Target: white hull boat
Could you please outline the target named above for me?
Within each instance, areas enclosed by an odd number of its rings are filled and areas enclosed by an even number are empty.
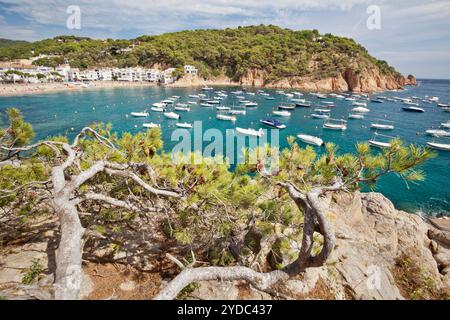
[[[228,121],[236,121],[237,119],[236,117],[228,115],[219,114],[215,117],[219,120]]]
[[[370,109],[362,107],[356,107],[358,108],[354,108],[350,111],[355,112],[362,113],[366,113],[370,112]]]
[[[445,151],[450,151],[450,144],[446,144],[433,142],[428,142],[427,145],[432,148]]]
[[[160,107],[152,107],[151,110],[157,112],[164,112],[164,108]]]
[[[381,130],[393,130],[394,128],[394,126],[392,125],[384,124],[372,123],[371,126],[372,129]]]
[[[381,148],[387,148],[391,147],[391,143],[387,142],[383,142],[374,140],[369,140],[368,143],[373,146]]]
[[[246,110],[229,110],[228,112],[229,114],[240,115],[244,115],[246,114]]]
[[[450,132],[448,131],[443,130],[439,129],[431,129],[426,131],[426,133],[429,135],[440,137],[450,137]]]
[[[190,107],[186,106],[187,107],[183,106],[177,106],[173,109],[180,111],[188,111],[186,112],[190,111]]]
[[[317,137],[309,135],[302,134],[298,134],[297,137],[302,141],[305,143],[318,146],[322,146],[324,144],[323,140]]]
[[[363,102],[353,102],[352,105],[354,106],[367,107],[367,103]]]
[[[291,113],[287,111],[280,111],[274,110],[276,111],[272,111],[273,114],[277,116],[286,117],[292,116],[291,115]]]
[[[349,114],[348,118],[351,119],[364,119],[364,115],[356,114]]]
[[[321,119],[328,119],[329,117],[329,115],[327,114],[312,114],[311,116],[312,118]]]
[[[329,123],[325,123],[323,126],[324,129],[336,130],[340,130],[343,131],[347,129],[347,126],[344,124],[337,124]]]
[[[230,110],[231,108],[230,107],[222,106],[218,106],[217,105],[216,110],[227,111],[225,110]]]
[[[261,129],[260,128],[257,132],[256,130],[250,128],[246,129],[237,127],[236,130],[237,133],[241,135],[251,136],[260,137],[264,136],[264,131]]]
[[[144,122],[143,127],[148,128],[159,128],[160,126],[160,125],[153,123],[145,123]]]
[[[147,112],[131,112],[131,115],[134,117],[148,117],[149,115],[149,113]]]
[[[173,112],[167,112],[165,114],[164,112],[164,116],[167,118],[172,119],[179,119],[180,117],[181,116]]]
[[[189,128],[189,129],[193,127],[192,124],[188,123],[177,123],[176,126],[182,128]]]
[[[446,122],[448,123],[442,123],[441,126],[446,128],[450,129],[450,122]]]
[[[158,108],[163,108],[167,105],[164,103],[155,103],[151,106]]]

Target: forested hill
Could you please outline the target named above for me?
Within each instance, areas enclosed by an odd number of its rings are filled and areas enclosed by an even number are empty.
[[[84,68],[114,66],[121,67],[146,66],[173,67],[180,68],[186,64],[192,64],[198,67],[202,76],[206,78],[213,76],[224,75],[237,81],[252,70],[262,71],[266,82],[272,82],[291,77],[310,77],[316,79],[324,79],[338,76],[350,69],[352,73],[357,74],[367,69],[377,69],[381,75],[398,76],[397,72],[384,61],[378,60],[370,55],[365,48],[349,38],[339,37],[330,34],[320,35],[317,30],[294,31],[273,26],[261,25],[220,30],[198,30],[170,33],[154,36],[144,36],[131,40],[98,40],[69,36],[62,36],[32,43],[16,45],[0,49],[0,59],[7,60],[18,58],[27,58],[41,54],[51,55],[50,57],[37,60],[34,64],[53,66],[66,61],[73,67]]]
[[[11,46],[27,44],[29,43],[25,41],[16,40],[12,40],[0,38],[0,48],[11,47]]]

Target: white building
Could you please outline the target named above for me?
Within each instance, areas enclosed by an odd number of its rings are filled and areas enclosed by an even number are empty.
[[[174,83],[177,79],[173,76],[173,72],[177,69],[173,68],[169,68],[169,69],[164,70],[161,75],[160,83],[165,84],[170,84]]]
[[[184,73],[187,74],[197,75],[198,74],[198,70],[195,66],[189,65],[185,65],[184,68]]]

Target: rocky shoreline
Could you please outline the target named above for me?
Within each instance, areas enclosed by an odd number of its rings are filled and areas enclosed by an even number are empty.
[[[343,74],[336,77],[332,77],[318,80],[305,77],[295,77],[287,78],[269,84],[265,83],[266,73],[259,70],[253,70],[244,75],[239,81],[234,81],[225,75],[209,79],[205,79],[192,75],[186,75],[182,78],[173,84],[167,85],[169,87],[179,87],[177,88],[208,86],[243,86],[263,88],[282,89],[295,89],[310,92],[346,92],[350,91],[360,93],[371,93],[392,90],[401,90],[408,85],[417,85],[417,81],[415,77],[411,75],[407,77],[400,76],[384,75],[375,68],[365,73],[356,74],[350,69]]]

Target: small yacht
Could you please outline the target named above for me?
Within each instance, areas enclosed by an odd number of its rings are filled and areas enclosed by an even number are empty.
[[[273,119],[268,119],[264,120],[260,120],[260,122],[268,126],[273,127],[279,129],[285,129],[286,127],[287,126],[283,124],[277,120]]]
[[[295,103],[297,107],[304,107],[308,108],[312,106],[310,105],[312,105],[310,101],[307,101],[303,102],[297,102]]]
[[[272,115],[273,114],[277,116],[287,117],[291,116],[291,113],[289,111],[281,110],[276,110],[272,111]]]
[[[245,105],[245,107],[256,107],[259,105],[255,102],[246,102]]]
[[[425,111],[424,109],[419,107],[414,106],[411,106],[407,107],[402,107],[402,109],[403,111],[412,112],[424,113]]]
[[[145,123],[144,122],[143,127],[148,128],[158,128],[161,126],[158,124],[156,124],[152,122],[150,123]]]
[[[378,130],[393,130],[395,125],[391,124],[393,122],[388,120],[383,120],[379,119],[376,123],[371,123],[370,127],[373,129]]]
[[[384,101],[382,99],[378,98],[374,99],[369,100],[374,103],[383,103]]]
[[[319,146],[325,145],[324,144],[323,140],[317,137],[310,135],[302,134],[298,134],[297,137],[302,141],[308,144]]]
[[[228,111],[229,114],[240,115],[238,114],[244,115],[246,114],[246,110],[232,109]]]
[[[445,104],[439,103],[441,104],[437,104],[437,106],[442,108],[446,108],[450,107],[450,104]]]
[[[201,89],[204,91],[206,91],[215,90],[211,87],[206,86]]]
[[[442,127],[450,129],[450,121],[449,121],[445,123],[441,123],[441,125]]]
[[[351,114],[353,113],[349,114],[348,118],[351,119],[364,119],[364,115],[355,113]]]
[[[395,139],[395,137],[379,134],[376,132],[374,135],[374,137],[372,139],[368,140],[368,143],[373,146],[380,148],[387,148],[391,147],[391,143],[390,142],[380,141],[375,138],[380,137],[389,138],[390,140]]]
[[[192,124],[188,123],[184,122],[186,123],[177,123],[176,126],[182,128],[187,128],[189,129],[193,127]]]
[[[277,109],[284,110],[293,110],[295,109],[295,105],[281,105],[277,107],[279,108]]]
[[[432,148],[445,151],[450,151],[450,144],[439,143],[433,142],[427,142],[427,145]]]
[[[158,108],[165,108],[166,106],[166,104],[164,103],[155,103],[151,106]]]
[[[167,104],[173,104],[174,102],[174,101],[170,99],[165,99],[167,100],[163,100],[162,103]]]
[[[263,129],[259,129],[258,131],[255,130],[250,128],[246,129],[237,127],[236,130],[237,133],[241,135],[251,136],[260,137],[264,136],[264,132]]]
[[[200,106],[203,107],[211,107],[214,105],[207,103],[201,103]]]
[[[180,117],[181,116],[173,112],[165,112],[164,115],[166,118],[173,119],[179,119]]]
[[[228,121],[235,121],[238,119],[234,116],[233,116],[222,114],[217,114],[216,118],[219,120]]]
[[[191,98],[197,98],[201,97],[198,95],[192,94],[187,97]]]
[[[437,128],[439,129],[432,129],[426,130],[426,134],[431,135],[437,137],[450,137],[450,131],[448,131],[441,129]]]
[[[188,101],[188,104],[191,105],[195,105],[198,103],[194,101]]]
[[[180,111],[190,111],[190,107],[186,104],[181,105],[180,103],[179,105],[175,106],[175,108],[173,109]]]
[[[210,104],[214,105],[215,104],[220,104],[221,102],[217,100],[208,100],[207,103]]]
[[[356,102],[356,101],[351,104],[354,106],[367,107],[367,103],[365,102]]]
[[[166,110],[162,107],[151,107],[151,110],[155,112],[163,112]]]
[[[338,119],[329,119],[323,124],[323,128],[325,129],[336,130],[343,130],[341,131],[347,130],[346,120]]]
[[[362,107],[356,107],[358,108],[354,108],[350,111],[354,112],[359,113],[366,113],[370,112],[370,109]]]
[[[313,118],[320,119],[328,119],[330,117],[329,114],[325,113],[313,113],[315,114],[311,114],[312,119]]]
[[[232,108],[225,106],[218,106],[217,105],[216,110],[224,111],[229,110]]]
[[[134,117],[148,117],[149,115],[149,113],[147,112],[131,112],[131,115]]]
[[[270,96],[266,96],[265,99],[268,100],[275,100],[275,98]]]

